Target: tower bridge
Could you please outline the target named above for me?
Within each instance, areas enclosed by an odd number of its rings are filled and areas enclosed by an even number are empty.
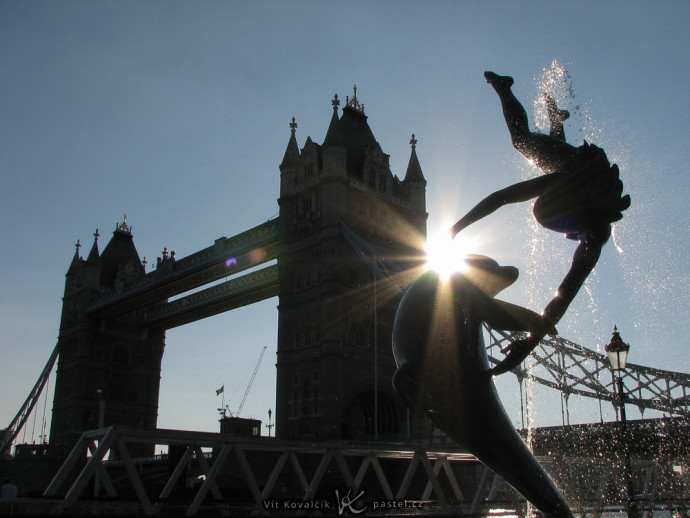
[[[86,260],[80,256],[79,246],[67,271],[58,343],[35,386],[8,428],[1,449],[8,448],[28,418],[54,365],[58,363],[49,446],[50,456],[58,461],[71,458],[75,451],[96,453],[95,437],[116,441],[109,446],[119,447],[116,430],[127,430],[126,437],[143,437],[122,449],[123,460],[152,456],[156,441],[159,385],[166,330],[275,296],[278,300],[276,411],[276,437],[282,441],[355,441],[418,444],[430,437],[430,423],[409,415],[393,391],[390,381],[395,368],[391,345],[391,328],[400,294],[422,269],[426,233],[426,182],[416,151],[417,139],[412,135],[409,163],[401,179],[390,170],[389,158],[376,140],[355,92],[341,112],[338,97],[333,98],[331,121],[322,145],[308,137],[301,149],[297,143],[295,118],[290,125],[290,136],[280,168],[279,216],[230,238],[222,237],[202,250],[180,259],[166,249],[153,271],[146,273],[125,216],[101,254],[98,245],[98,231]],[[521,382],[528,377],[561,393],[566,400],[573,395],[615,402],[613,381],[600,374],[609,368],[604,356],[558,336],[543,340],[529,364],[513,371]],[[632,365],[623,379],[628,402],[685,419],[689,416],[690,375]],[[499,362],[499,349],[514,337],[488,329],[490,362]],[[430,488],[439,493],[435,468],[426,471]],[[147,512],[153,509],[149,496],[140,498]],[[94,397],[99,389],[108,402],[107,408]],[[339,464],[346,482],[357,479]],[[688,470],[686,450],[677,464]],[[103,471],[93,465],[84,477]],[[226,444],[227,440],[213,436],[212,444]],[[200,452],[187,450],[201,462]],[[426,468],[428,463],[411,451]],[[443,460],[437,470],[447,470]]]

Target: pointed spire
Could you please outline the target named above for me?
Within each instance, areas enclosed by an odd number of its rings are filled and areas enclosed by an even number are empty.
[[[92,246],[91,250],[86,260],[87,264],[93,265],[97,265],[99,260],[98,239],[100,236],[98,229],[97,228],[94,234],[94,242]]]
[[[332,101],[333,113],[323,144],[324,147],[331,146],[343,146],[345,143],[342,127],[338,114],[338,109],[340,102],[336,93]]]
[[[416,152],[417,139],[413,133],[410,141],[411,149],[411,154],[406,173],[404,180],[404,182],[417,182],[426,184],[426,183]]]
[[[79,254],[81,245],[79,238],[75,244],[75,254],[69,267],[67,273],[69,273],[74,270],[73,269],[77,267],[81,260],[81,258]]]
[[[300,157],[300,153],[296,138],[296,130],[298,126],[294,117],[293,116],[290,124],[291,136],[282,161],[279,167],[283,169],[290,166],[299,164]]]
[[[122,275],[132,279],[144,271],[141,265],[141,261],[133,241],[133,237],[131,232],[132,228],[127,222],[127,215],[125,214],[122,223],[117,224],[116,229],[113,233],[112,237],[100,254],[98,261],[98,265],[100,270],[98,286],[104,288],[109,288],[114,286],[122,268]],[[96,239],[99,237],[95,235]]]

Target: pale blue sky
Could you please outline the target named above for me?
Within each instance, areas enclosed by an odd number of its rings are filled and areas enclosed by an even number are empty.
[[[632,348],[630,362],[688,373],[689,142],[688,67],[690,3],[679,1],[480,2],[479,1],[260,1],[256,2],[198,1],[0,2],[0,335],[0,425],[7,426],[37,378],[57,339],[65,273],[79,238],[88,250],[98,227],[101,252],[126,211],[139,254],[153,264],[165,245],[182,257],[276,216],[280,163],[289,138],[289,121],[296,116],[300,147],[308,137],[322,143],[331,115],[331,98],[350,96],[355,82],[372,129],[398,176],[404,176],[412,132],[418,137],[417,152],[426,178],[430,233],[451,223],[491,191],[536,174],[512,148],[495,93],[483,80],[484,69],[516,77],[515,93],[528,107],[537,96],[539,79],[555,60],[569,72],[571,90],[558,89],[559,101],[573,113],[565,132],[573,143],[585,138],[604,147],[619,167],[633,205],[615,229],[619,251],[609,242],[594,275],[558,328],[564,337],[596,349],[608,342],[614,322]],[[277,298],[169,332],[162,373],[159,427],[217,430],[216,389],[224,383],[232,407],[238,405],[262,347],[269,346],[243,414],[264,419],[274,404]],[[503,210],[468,230],[483,244],[479,251],[521,269],[521,278],[505,297],[541,311],[568,267],[575,243],[539,230],[535,247],[548,251],[531,253],[531,210],[528,204]],[[535,402],[538,423],[555,424],[548,404]],[[598,421],[598,411],[585,406],[573,421]],[[503,396],[507,408],[515,407],[515,382]]]

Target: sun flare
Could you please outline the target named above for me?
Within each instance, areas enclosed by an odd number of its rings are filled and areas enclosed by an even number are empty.
[[[435,271],[439,274],[442,279],[447,279],[455,272],[461,272],[466,269],[466,265],[463,259],[468,254],[473,252],[474,242],[461,235],[457,235],[454,240],[447,231],[441,231],[429,236],[426,243],[427,263],[427,269]]]

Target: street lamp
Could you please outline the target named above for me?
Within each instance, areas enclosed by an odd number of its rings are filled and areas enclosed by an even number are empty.
[[[623,341],[615,325],[610,343],[605,348],[617,387],[618,399],[618,403],[620,407],[621,443],[623,448],[625,464],[624,469],[628,498],[627,505],[628,517],[639,517],[633,499],[633,487],[631,473],[631,465],[627,429],[627,422],[625,410],[625,397],[621,371],[625,369],[627,362],[628,353],[630,346]]]
[[[630,347],[628,344],[624,343],[615,325],[614,324],[614,329],[610,343],[604,347],[605,348],[610,364],[613,371],[619,371],[625,369],[627,362],[627,358]]]
[[[272,415],[272,411],[269,407],[268,412],[268,423],[266,426],[268,429],[268,436],[271,437],[271,430],[274,426],[274,425],[271,420]]]

